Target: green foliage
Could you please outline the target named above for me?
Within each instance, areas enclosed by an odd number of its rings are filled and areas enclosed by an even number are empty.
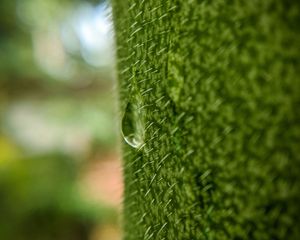
[[[300,51],[299,38],[300,6],[299,1],[247,1],[241,0],[229,1],[166,1],[154,0],[142,1],[113,1],[117,45],[120,98],[120,107],[124,114],[128,104],[137,106],[139,113],[125,118],[143,122],[143,146],[136,148],[124,145],[125,198],[124,203],[125,239],[259,239],[299,239],[300,185],[300,129],[299,100]]]
[[[75,186],[76,168],[74,160],[62,155],[52,155],[50,156],[13,160],[1,163],[0,168],[0,229],[1,239],[12,240],[48,240],[46,239],[77,240],[88,239],[89,232],[93,226],[102,222],[113,222],[117,219],[113,210],[89,203],[80,196]]]
[[[2,102],[2,98],[17,98],[21,96],[34,95],[34,92],[40,92],[45,95],[49,94],[58,94],[65,95],[76,90],[84,88],[91,91],[88,87],[98,93],[109,86],[110,87],[111,74],[111,69],[106,67],[98,68],[94,68],[88,65],[81,56],[68,52],[65,47],[70,43],[62,43],[62,33],[67,33],[74,30],[71,26],[67,25],[71,18],[71,13],[75,12],[76,8],[85,4],[95,4],[103,1],[89,0],[30,0],[26,1],[16,0],[1,0],[0,5],[0,100]],[[65,73],[73,71],[72,77]],[[79,41],[74,35],[72,41]],[[64,23],[68,29],[63,29]],[[43,53],[42,57],[39,56]]]
[[[80,33],[75,34],[75,28],[80,26],[81,19],[90,20],[84,16],[82,10],[89,8],[92,13],[100,1],[91,0],[0,0],[0,7],[0,240],[82,240],[89,239],[95,231],[107,224],[116,226],[116,209],[100,202],[90,203],[88,195],[78,189],[87,173],[83,171],[90,161],[106,152],[115,151],[115,141],[111,87],[111,70],[108,65],[100,68],[90,66],[83,57],[82,46],[79,42]],[[70,44],[75,41],[75,51],[69,51]],[[67,33],[67,40],[62,36]],[[90,3],[96,4],[94,9]],[[78,171],[82,171],[78,178]]]
[[[83,55],[83,45],[80,45],[79,36],[76,32],[84,18],[90,19],[82,13],[87,9],[94,9],[91,4],[95,5],[102,1],[80,0],[2,0],[0,4],[0,132],[10,137],[24,148],[41,152],[57,151],[72,152],[72,156],[82,157],[78,152],[85,153],[96,148],[108,151],[115,149],[116,139],[114,129],[116,123],[112,121],[114,113],[111,68],[109,64],[101,67],[94,67],[85,62]],[[38,139],[39,134],[36,125],[42,126],[42,136],[49,135],[53,137],[45,137],[40,145],[33,146],[34,139]],[[79,151],[72,151],[72,145],[77,140],[81,146],[76,149]],[[74,52],[69,49],[71,44],[76,45]],[[31,127],[35,129],[35,134],[29,134]],[[102,60],[108,58],[103,53]],[[20,112],[23,117],[18,116],[13,117]],[[29,122],[23,119],[29,117]],[[73,136],[66,131],[72,131]],[[59,141],[54,138],[58,135]],[[69,35],[64,39],[64,34]],[[71,139],[71,144],[67,138]]]

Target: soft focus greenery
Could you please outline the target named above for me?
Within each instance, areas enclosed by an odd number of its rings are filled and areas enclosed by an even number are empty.
[[[39,239],[59,239],[63,240],[68,239],[88,239],[89,232],[93,226],[102,222],[109,222],[114,223],[116,216],[112,209],[105,208],[85,202],[75,189],[76,166],[73,159],[63,155],[46,155],[48,156],[12,160],[0,163],[0,208],[1,212],[0,223],[0,231],[2,239],[28,240]]]
[[[106,206],[100,202],[98,204],[92,203],[78,191],[78,176],[82,167],[96,155],[114,151],[116,142],[112,85],[113,77],[110,50],[100,49],[94,59],[101,55],[101,63],[96,66],[86,63],[92,51],[88,52],[78,33],[76,20],[86,21],[87,16],[101,6],[103,1],[37,0],[1,0],[0,5],[0,214],[0,238],[4,240],[44,240],[48,239],[75,240],[89,239],[92,228],[105,223],[116,224],[116,210]]]

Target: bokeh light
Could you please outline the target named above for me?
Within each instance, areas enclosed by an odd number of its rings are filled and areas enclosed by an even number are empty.
[[[101,240],[114,240],[121,239],[119,216],[121,208],[122,188],[122,180],[118,141],[118,129],[115,87],[114,37],[110,3],[106,1],[62,0],[3,0],[0,4],[0,156],[0,239],[26,239]]]

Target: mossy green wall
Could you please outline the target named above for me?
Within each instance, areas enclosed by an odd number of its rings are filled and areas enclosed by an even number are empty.
[[[137,142],[133,147],[124,143],[125,196],[124,201],[124,231],[126,240],[153,239],[163,240],[222,239],[300,239],[299,217],[300,213],[300,113],[299,109],[300,93],[300,1],[263,0],[202,1],[188,0],[114,0],[113,5],[116,34],[119,80],[120,103],[125,137]]]

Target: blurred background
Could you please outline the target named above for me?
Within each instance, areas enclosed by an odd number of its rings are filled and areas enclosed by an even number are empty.
[[[0,240],[7,240],[86,240],[121,240],[119,218],[122,189],[122,179],[118,146],[114,64],[114,44],[110,5],[107,1],[95,0],[0,0]]]

